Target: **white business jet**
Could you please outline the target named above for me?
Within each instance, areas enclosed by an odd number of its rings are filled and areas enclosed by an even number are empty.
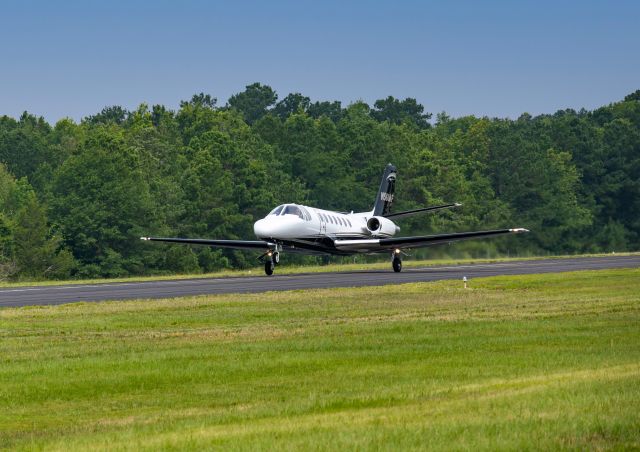
[[[266,217],[255,222],[254,233],[259,240],[221,240],[174,238],[140,237],[142,240],[202,245],[221,248],[248,249],[264,252],[258,259],[263,260],[266,275],[272,275],[275,267],[280,262],[280,253],[284,251],[311,254],[351,255],[359,253],[371,254],[376,253],[390,253],[392,258],[392,267],[395,272],[400,272],[402,268],[401,254],[404,250],[454,242],[462,240],[528,232],[525,228],[506,229],[407,237],[394,237],[400,229],[393,220],[421,213],[461,206],[457,203],[429,207],[391,214],[397,172],[395,166],[388,164],[385,169],[374,207],[371,211],[358,213],[348,213],[329,211],[297,204],[284,204],[273,209]]]

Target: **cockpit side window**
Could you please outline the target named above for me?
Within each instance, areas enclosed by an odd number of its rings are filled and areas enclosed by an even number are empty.
[[[282,213],[282,215],[288,215],[286,214],[295,215],[299,217],[299,218],[304,219],[303,213],[299,207],[295,205],[287,205],[284,209]]]
[[[302,210],[303,218],[306,221],[311,221],[311,216],[307,209],[301,206],[300,205],[301,212]]]

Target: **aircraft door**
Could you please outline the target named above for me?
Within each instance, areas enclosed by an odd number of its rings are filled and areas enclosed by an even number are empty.
[[[324,216],[324,215],[319,214],[318,217],[319,217],[320,225],[320,234],[325,235],[326,235],[326,222]]]

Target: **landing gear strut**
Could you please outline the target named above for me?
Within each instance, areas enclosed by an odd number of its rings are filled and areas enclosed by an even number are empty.
[[[401,258],[400,251],[399,249],[395,249],[392,255],[392,265],[394,272],[399,273],[402,269],[402,262]]]
[[[265,257],[265,274],[268,276],[272,275],[274,271],[275,267],[279,262],[279,254],[276,250],[275,252],[268,252]]]

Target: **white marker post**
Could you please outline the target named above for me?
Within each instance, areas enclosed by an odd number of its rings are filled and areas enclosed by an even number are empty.
[[[468,281],[466,276],[463,277],[464,288],[467,289],[467,281]]]

